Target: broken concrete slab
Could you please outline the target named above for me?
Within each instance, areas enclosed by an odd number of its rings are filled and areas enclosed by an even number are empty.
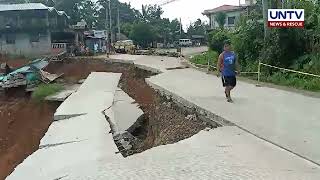
[[[66,100],[70,95],[78,90],[80,86],[79,84],[74,84],[76,85],[70,85],[72,86],[66,85],[64,86],[64,90],[61,91],[49,96],[45,98],[45,100],[50,101],[57,101],[62,102]]]
[[[267,87],[257,88],[254,84],[250,84],[245,82],[239,82],[233,95],[234,104],[226,103],[224,93],[221,93],[221,80],[214,76],[192,69],[183,69],[170,71],[150,78],[146,80],[149,85],[172,96],[176,99],[183,100],[183,104],[196,109],[203,110],[208,114],[214,114],[236,125],[265,140],[307,159],[316,164],[320,165],[320,146],[318,142],[320,138],[319,130],[320,126],[319,120],[320,116],[319,108],[320,104],[319,98],[311,97],[287,91]]]
[[[56,154],[45,154],[48,156],[41,155],[42,164],[36,168],[32,168],[29,158],[25,161],[23,172],[20,164],[17,169],[8,179],[9,180],[31,179],[35,180],[63,178],[63,180],[85,180],[89,179],[102,180],[108,179],[113,180],[142,179],[146,180],[153,179],[157,180],[164,179],[219,179],[223,180],[236,179],[262,179],[266,180],[283,179],[297,180],[302,179],[318,180],[320,177],[320,168],[280,148],[258,138],[236,127],[223,127],[210,131],[202,131],[190,138],[177,143],[163,146],[159,146],[139,154],[125,158],[116,158],[112,157],[104,161],[103,159],[83,161],[83,159],[90,159],[85,156],[80,158],[82,160],[74,163],[75,154],[67,154],[72,157],[67,157],[63,156],[65,162],[58,164],[55,160],[56,157],[62,159]],[[74,149],[76,155],[79,151],[83,152],[79,143],[75,143],[48,149],[51,153],[53,150],[63,152],[63,147],[71,146],[78,147],[78,150]],[[54,157],[52,161],[47,157]],[[91,156],[90,152],[87,156]],[[96,157],[95,153],[92,157]]]
[[[50,127],[43,139],[41,140],[40,149],[30,156],[20,165],[16,169],[9,179],[25,179],[22,177],[28,177],[27,179],[39,180],[46,179],[51,179],[68,174],[72,171],[76,174],[81,172],[76,168],[80,163],[89,166],[100,165],[104,164],[108,161],[116,161],[122,158],[121,154],[116,154],[118,149],[114,142],[112,135],[108,132],[110,128],[102,113],[98,114],[94,113],[73,118],[63,121],[54,122]]]
[[[104,116],[102,112],[98,113],[92,113],[85,115],[68,119],[61,121],[57,121],[52,123],[44,137],[41,139],[40,146],[44,146],[48,144],[56,144],[62,142],[68,142],[81,141],[95,139],[99,138],[105,134],[109,134],[110,126]]]
[[[85,81],[76,92],[71,95],[59,106],[54,115],[54,120],[60,120],[73,117],[95,112],[98,113],[110,107],[113,103],[114,95],[122,73],[92,72]]]
[[[78,84],[83,84],[84,83],[86,79],[82,79],[78,81]]]
[[[112,109],[114,112],[114,118],[119,131],[126,131],[132,126],[133,126],[139,117],[144,114],[142,110],[138,107],[138,104],[133,104],[128,102],[122,101],[118,101],[120,102],[115,102],[113,106],[112,105]]]
[[[110,134],[105,134],[99,138],[101,139],[86,140],[75,142],[67,143],[47,148],[40,149],[30,156],[20,165],[15,169],[14,173],[10,175],[7,179],[10,180],[20,180],[25,178],[35,180],[54,179],[66,175],[78,175],[83,172],[77,168],[79,165],[83,165],[88,168],[92,166],[101,166],[107,162],[116,162],[123,157],[119,154],[115,154],[118,150]]]
[[[134,103],[134,99],[133,99],[127,94],[123,91],[118,89],[115,94],[113,105],[109,109],[105,111],[105,115],[109,117],[109,120],[112,125],[113,123],[113,132],[117,134],[118,133],[122,133],[126,131],[132,126],[133,126],[139,117],[144,114],[142,110],[138,107],[138,104]]]
[[[131,102],[135,102],[136,101],[132,98],[122,90],[123,89],[118,88],[115,93],[114,100],[114,102],[123,101],[133,103]]]
[[[77,91],[79,92],[74,93],[65,100],[57,109],[54,115],[54,120],[60,120],[69,118],[86,114],[91,113],[98,113],[112,106],[113,101],[114,93],[110,92],[98,91],[87,92],[81,91]]]
[[[116,73],[98,72],[92,72],[83,83],[80,87],[78,91],[92,92],[97,90],[102,91],[109,92],[113,92],[113,94],[116,90],[121,77],[121,73]]]

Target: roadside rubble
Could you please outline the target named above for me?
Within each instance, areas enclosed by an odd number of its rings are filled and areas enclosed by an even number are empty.
[[[46,57],[47,58],[37,59],[32,61],[32,62],[20,67],[13,70],[5,63],[1,64],[1,69],[3,69],[6,71],[4,73],[0,75],[0,89],[8,89],[17,87],[24,86],[26,87],[26,91],[32,90],[34,88],[39,84],[42,82],[47,84],[52,82],[61,77],[64,74],[52,74],[48,72],[44,71],[44,69],[48,66],[50,62],[50,58]]]
[[[156,56],[163,56],[174,57],[178,57],[181,55],[177,52],[167,51],[156,51],[155,49],[152,49],[148,50],[136,50],[135,53],[137,55],[141,55]]]

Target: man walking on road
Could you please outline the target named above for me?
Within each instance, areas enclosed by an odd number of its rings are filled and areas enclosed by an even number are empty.
[[[218,78],[221,74],[222,79],[223,87],[225,87],[225,94],[228,102],[232,103],[233,101],[231,97],[231,91],[236,85],[236,76],[239,72],[239,64],[236,56],[234,52],[231,51],[231,43],[227,41],[224,44],[224,50],[219,56],[217,66],[218,74]]]

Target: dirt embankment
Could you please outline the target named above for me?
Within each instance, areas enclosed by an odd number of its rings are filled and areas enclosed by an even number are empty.
[[[44,135],[52,121],[53,114],[57,106],[58,105],[46,104],[37,104],[31,101],[28,94],[25,94],[23,90],[12,90],[6,96],[0,91],[0,179],[4,179],[13,171],[15,167],[31,154],[38,149],[40,141]]]
[[[93,71],[122,73],[121,80],[119,86],[121,88],[138,103],[145,114],[143,126],[134,133],[138,137],[143,141],[135,147],[134,152],[140,152],[156,146],[178,142],[179,141],[190,137],[209,126],[207,124],[196,118],[185,118],[190,114],[182,110],[172,102],[165,100],[152,88],[145,83],[145,78],[149,77],[155,74],[137,68],[132,65],[117,63],[107,63],[97,60],[73,60],[68,63],[60,64],[52,64],[47,69],[49,72],[64,73],[67,80],[71,82],[76,82],[81,79],[86,77]]]
[[[135,68],[133,65],[128,65],[117,63],[110,64],[102,61],[92,60],[87,60],[71,60],[64,63],[51,63],[45,70],[56,74],[64,73],[64,82],[74,83],[81,79],[86,78],[92,71],[103,72],[111,72],[122,73],[121,81],[119,86],[137,102],[145,113],[143,126],[135,132],[135,135],[141,139],[141,143],[137,144],[134,148],[134,152],[138,153],[153,147],[166,144],[174,143],[189,137],[209,126],[196,118],[185,118],[189,115],[169,100],[165,100],[153,89],[146,84],[145,78],[154,74]],[[5,178],[13,171],[15,167],[31,154],[37,150],[41,139],[44,135],[52,122],[54,112],[59,104],[40,104],[32,102],[30,95],[20,90],[14,90],[5,95],[0,91],[0,180]],[[22,62],[15,66],[21,66]]]

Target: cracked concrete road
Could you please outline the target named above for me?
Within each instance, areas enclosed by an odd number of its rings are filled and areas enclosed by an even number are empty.
[[[190,104],[196,107],[200,107],[211,113],[218,115],[255,135],[290,151],[317,164],[320,164],[320,144],[318,142],[320,138],[320,134],[318,130],[320,129],[320,111],[317,110],[320,105],[320,99],[282,90],[265,87],[256,87],[255,85],[240,81],[234,92],[235,104],[226,104],[220,79],[212,75],[192,69],[178,69],[176,70],[163,70],[161,74],[152,77],[147,80],[154,87],[181,98]],[[124,56],[120,55],[111,57],[125,62],[133,60],[135,64],[153,68],[154,69],[162,69],[165,67],[172,66],[173,61],[175,68],[181,62],[179,59],[152,57],[154,56],[132,56],[128,55]]]
[[[36,180],[48,179],[79,180],[93,179],[98,180],[106,179],[110,180],[145,179],[166,179],[171,180],[188,179],[251,180],[281,180],[285,179],[296,180],[320,180],[320,167],[313,163],[299,156],[304,156],[316,162],[318,157],[319,146],[317,142],[319,138],[319,113],[316,108],[320,105],[319,99],[270,88],[258,88],[248,83],[240,82],[235,93],[235,104],[229,104],[225,102],[220,84],[220,80],[213,76],[191,69],[163,71],[160,75],[149,78],[148,82],[155,85],[162,90],[180,97],[192,104],[223,117],[237,125],[222,127],[209,131],[202,131],[190,138],[174,144],[156,147],[139,154],[124,158],[115,153],[117,150],[112,138],[106,131],[110,130],[109,126],[102,116],[97,116],[91,113],[64,121],[55,122],[57,127],[50,127],[55,133],[45,136],[44,140],[51,143],[72,141],[82,139],[92,139],[84,142],[66,144],[51,148],[46,151],[39,150],[23,162],[7,180],[13,180],[26,178]],[[132,61],[137,64],[141,63],[145,67],[161,70],[176,64],[180,61],[169,62],[172,60],[157,57],[135,56],[118,56],[120,61]],[[296,154],[287,151],[278,146],[285,147]],[[89,127],[90,131],[86,131]],[[307,142],[304,138],[308,138]]]

